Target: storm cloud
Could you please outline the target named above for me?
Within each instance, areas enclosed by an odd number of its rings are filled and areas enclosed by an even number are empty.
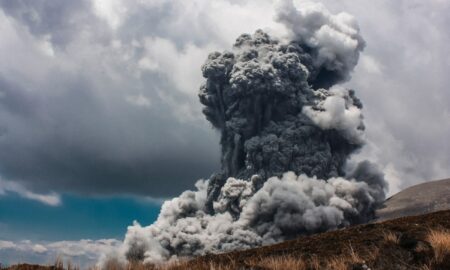
[[[61,1],[56,6],[45,1],[1,1],[3,9],[0,13],[2,29],[0,80],[0,174],[4,180],[17,182],[37,192],[46,193],[50,191],[101,194],[120,193],[144,194],[157,197],[162,197],[174,194],[190,186],[193,180],[209,175],[218,165],[218,154],[215,148],[202,146],[216,144],[216,138],[212,136],[208,125],[196,120],[195,113],[189,109],[189,96],[181,91],[156,68],[153,72],[146,72],[145,52],[154,50],[151,46],[173,44],[168,41],[136,41],[132,44],[123,44],[114,36],[108,24],[95,15],[90,2]],[[178,57],[174,47],[172,57]]]
[[[196,96],[201,77],[200,67],[210,51],[226,49],[241,32],[251,33],[256,29],[269,27],[281,33],[281,27],[271,19],[274,15],[271,1],[192,1],[188,3],[177,1],[110,1],[106,4],[101,1],[60,1],[56,4],[43,1],[6,1],[1,1],[0,76],[0,174],[4,181],[13,181],[35,192],[117,193],[122,192],[168,197],[192,186],[196,179],[208,176],[219,167],[219,151],[216,147],[219,137],[202,118]],[[448,108],[450,97],[447,90],[449,63],[444,55],[448,55],[450,38],[448,31],[450,3],[436,0],[425,3],[418,1],[324,1],[333,14],[344,10],[356,15],[367,44],[348,86],[358,90],[358,97],[365,101],[364,112],[368,144],[362,150],[360,159],[370,158],[381,166],[393,192],[418,182],[449,176],[450,148],[448,140],[450,114]],[[179,170],[170,169],[173,163],[185,167]]]

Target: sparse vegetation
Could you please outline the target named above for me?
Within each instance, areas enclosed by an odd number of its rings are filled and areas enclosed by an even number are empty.
[[[427,242],[432,246],[434,253],[434,259],[433,264],[439,265],[443,264],[450,263],[450,230],[435,230],[431,229],[428,234],[426,238]]]
[[[399,244],[399,235],[394,232],[390,231],[387,231],[383,232],[383,238],[386,243],[397,244],[395,245]]]
[[[282,256],[278,257],[272,257],[262,258],[259,260],[250,260],[245,263],[250,266],[257,267],[267,269],[279,270],[290,269],[302,269],[300,270],[307,269],[308,265],[306,261],[301,259],[288,256]]]
[[[204,261],[188,262],[177,262],[166,265],[155,266],[151,265],[137,264],[125,266],[115,265],[108,264],[107,270],[179,270],[183,269],[202,270],[234,270],[238,269],[271,270],[346,270],[355,268],[356,269],[369,269],[367,268],[363,268],[365,265],[364,261],[356,254],[348,254],[348,256],[340,257],[334,257],[327,259],[321,259],[314,257],[307,259],[288,256],[277,256],[262,258],[252,258],[246,261],[244,266],[232,261],[228,264],[222,264],[212,261],[208,262]],[[357,268],[359,266],[362,268]]]

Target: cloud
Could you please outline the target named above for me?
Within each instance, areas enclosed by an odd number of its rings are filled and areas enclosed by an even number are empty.
[[[326,5],[336,11],[344,10],[353,14],[358,14],[358,21],[367,43],[365,51],[349,85],[358,90],[359,97],[365,101],[364,114],[367,127],[367,138],[371,142],[361,154],[376,161],[384,167],[387,179],[391,182],[391,194],[408,186],[424,181],[447,178],[450,176],[450,143],[447,139],[450,133],[449,118],[450,93],[447,89],[450,82],[448,75],[450,64],[445,55],[449,55],[450,47],[446,45],[450,42],[450,35],[448,31],[450,5],[449,1],[430,1],[425,4],[420,1],[398,1],[394,3],[390,1],[343,1],[339,5],[334,1],[325,0]]]
[[[0,240],[0,249],[12,249],[16,248],[16,246],[13,242],[9,241],[6,241]]]
[[[323,129],[327,130],[334,129],[343,132],[345,137],[353,142],[362,143],[364,142],[364,130],[363,117],[361,113],[361,108],[357,107],[362,105],[358,99],[358,104],[354,105],[349,95],[349,91],[339,86],[334,86],[328,91],[334,95],[328,96],[317,104],[315,104],[319,109],[314,109],[310,106],[305,107],[302,112],[311,118],[314,123]]]
[[[202,118],[196,93],[201,79],[200,67],[208,51],[225,49],[242,32],[252,33],[259,28],[278,35],[288,35],[283,26],[273,21],[274,10],[272,1],[208,1],[204,0],[186,1],[59,1],[55,4],[44,1],[6,1],[0,1],[0,120],[0,174],[3,179],[16,182],[33,193],[40,194],[67,192],[100,194],[129,193],[160,197],[172,196],[192,186],[196,179],[207,177],[219,167],[218,136]],[[425,4],[419,1],[340,1],[322,0],[333,13],[344,11],[356,15],[366,42],[366,48],[348,86],[357,89],[359,97],[365,101],[364,113],[369,145],[361,154],[380,163],[395,190],[426,180],[449,177],[450,147],[448,140],[450,112],[448,108],[450,101],[448,71],[450,67],[445,55],[449,54],[450,35],[448,31],[450,4],[446,1],[430,1]],[[331,30],[315,33],[321,45],[332,46]],[[323,57],[339,57],[323,51]],[[304,5],[304,1],[294,1],[297,6]],[[341,21],[352,24],[344,15]]]
[[[300,39],[312,49],[317,56],[313,64],[315,66],[323,66],[329,70],[335,71],[334,77],[327,76],[323,81],[329,81],[325,87],[329,87],[334,81],[348,80],[351,72],[358,61],[360,52],[365,46],[365,42],[360,34],[359,27],[354,17],[346,12],[342,12],[336,15],[331,14],[325,6],[320,3],[310,2],[305,2],[300,5],[301,9],[297,9],[292,0],[282,0],[278,2],[276,15],[275,19],[280,22],[288,28],[291,35]],[[321,80],[317,79],[320,83]]]
[[[24,187],[17,183],[0,179],[0,196],[5,194],[9,192],[15,193],[24,198],[37,201],[44,204],[51,206],[58,206],[62,203],[61,199],[59,195],[53,192],[46,194],[41,194],[35,193],[24,188]]]
[[[134,105],[143,107],[147,107],[151,106],[151,101],[145,96],[141,94],[137,95],[131,95],[126,97],[126,100],[130,103]]]
[[[138,37],[140,41],[124,43],[117,40],[120,36],[99,35],[97,31],[108,31],[109,27],[93,14],[88,19],[89,28],[82,27],[84,17],[75,14],[86,11],[88,15],[92,8],[88,5],[75,6],[71,14],[76,25],[61,24],[61,29],[48,28],[29,25],[23,14],[35,14],[42,25],[52,24],[47,21],[46,6],[40,2],[22,2],[18,4],[3,2],[3,9],[0,13],[3,34],[0,44],[3,62],[0,68],[0,112],[1,139],[0,144],[0,173],[4,179],[17,182],[26,189],[35,192],[26,196],[37,198],[34,193],[45,193],[49,191],[103,194],[120,193],[142,194],[160,197],[167,196],[190,186],[196,179],[208,176],[218,165],[218,154],[212,147],[206,148],[199,145],[214,145],[217,141],[207,125],[195,118],[185,119],[185,115],[194,115],[191,104],[195,99],[178,90],[170,70],[154,72],[142,72],[138,65],[140,48],[132,45],[144,41],[144,37]],[[57,43],[53,40],[55,34],[65,31]],[[177,164],[179,170],[170,169],[173,164]],[[48,44],[46,50],[42,49],[42,44]],[[158,48],[163,56],[165,48]],[[55,13],[59,11],[52,9],[47,12]],[[50,56],[49,47],[54,51]]]
[[[25,191],[23,195],[21,194],[23,197],[29,199],[38,201],[51,206],[57,206],[61,204],[60,196],[54,193],[47,195],[37,194],[29,191]]]
[[[112,29],[117,29],[120,25],[126,15],[127,10],[126,7],[122,1],[118,0],[107,1],[95,0],[93,3],[94,9],[94,13],[107,22]]]
[[[82,268],[91,267],[95,265],[97,259],[103,254],[107,254],[112,252],[118,248],[121,242],[115,239],[104,239],[96,240],[85,239],[77,241],[38,242],[33,242],[29,240],[24,240],[15,242],[9,241],[4,241],[0,240],[0,256],[2,259],[2,263],[6,263],[11,264],[27,262],[28,263],[41,263],[45,262],[49,263],[53,262],[56,258],[60,257],[64,260],[70,260],[72,263],[77,264]]]

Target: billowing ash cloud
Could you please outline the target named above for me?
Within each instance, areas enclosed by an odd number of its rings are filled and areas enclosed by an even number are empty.
[[[178,257],[198,255],[207,253],[253,247],[277,242],[298,236],[337,228],[370,220],[375,208],[384,198],[385,183],[382,174],[368,160],[348,167],[347,159],[364,144],[364,126],[361,112],[362,104],[353,91],[345,89],[337,84],[349,79],[364,43],[354,19],[347,14],[332,15],[321,6],[313,5],[300,10],[295,9],[291,1],[282,1],[278,8],[277,19],[291,31],[288,40],[274,38],[259,29],[253,35],[245,34],[238,37],[231,51],[211,53],[202,68],[205,83],[201,86],[199,96],[204,108],[203,112],[212,125],[221,132],[222,170],[207,180],[197,181],[197,191],[185,191],[178,197],[164,203],[157,221],[148,227],[142,227],[137,223],[129,227],[124,243],[123,257],[129,260],[160,261]]]
[[[336,15],[332,15],[323,5],[312,3],[304,3],[305,7],[300,10],[296,9],[292,1],[288,0],[279,2],[277,13],[277,20],[287,26],[290,30],[292,35],[292,39],[299,40],[307,50],[308,54],[312,56],[310,62],[313,67],[311,71],[310,81],[314,86],[327,88],[332,85],[339,82],[350,78],[350,73],[356,65],[359,57],[359,52],[364,48],[365,43],[359,32],[359,27],[354,17],[347,13],[340,13]]]

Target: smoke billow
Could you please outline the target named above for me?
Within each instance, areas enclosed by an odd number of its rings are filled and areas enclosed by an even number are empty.
[[[149,226],[143,227],[136,223],[128,228],[122,255],[129,260],[160,261],[178,257],[199,255],[214,252],[247,248],[278,242],[304,234],[314,233],[367,221],[372,217],[374,210],[384,199],[386,185],[382,174],[368,160],[355,165],[350,170],[347,164],[349,156],[364,145],[364,128],[361,110],[362,104],[353,91],[338,85],[349,79],[364,45],[356,22],[350,15],[343,13],[332,15],[322,5],[311,4],[298,11],[290,1],[282,1],[278,7],[276,19],[290,30],[288,39],[277,39],[260,30],[251,35],[245,34],[238,37],[231,51],[211,53],[202,68],[205,83],[201,86],[199,95],[205,117],[221,133],[222,171],[196,183],[197,191],[185,191],[178,197],[164,203],[157,221]]]

